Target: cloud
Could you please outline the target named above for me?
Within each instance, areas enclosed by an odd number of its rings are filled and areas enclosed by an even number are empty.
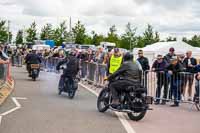
[[[94,30],[102,34],[106,34],[110,26],[115,24],[118,30],[118,33],[123,33],[125,26],[130,21],[138,30],[137,34],[142,34],[147,24],[153,25],[154,29],[160,32],[162,36],[171,35],[169,34],[186,36],[200,32],[200,28],[199,24],[200,20],[200,0],[134,0],[126,0],[120,1],[112,0],[106,1],[108,0],[0,0],[0,18],[7,19],[11,20],[11,29],[15,32],[19,29],[23,28],[23,26],[28,27],[32,21],[36,21],[38,25],[38,30],[46,23],[52,23],[57,26],[61,21],[65,20],[69,20],[70,15],[72,18],[73,26],[77,20],[81,20],[85,25],[89,34],[93,30]]]

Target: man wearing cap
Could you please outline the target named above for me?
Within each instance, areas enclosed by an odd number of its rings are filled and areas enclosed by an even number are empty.
[[[174,104],[170,106],[173,107],[177,107],[179,106],[179,102],[181,99],[181,91],[180,93],[181,89],[180,87],[181,85],[181,81],[180,76],[181,78],[180,72],[184,72],[184,70],[185,70],[183,66],[179,61],[177,57],[178,56],[173,56],[170,61],[170,66],[169,64],[167,68],[166,66],[166,70],[170,76],[171,79],[170,80],[171,85],[170,88],[171,86],[170,91],[171,93],[174,97]]]
[[[172,46],[169,50],[169,52],[165,57],[164,55],[164,60],[168,63],[170,64],[170,60],[171,60],[173,56],[176,56],[175,51],[175,50]]]
[[[153,63],[152,67],[152,71],[155,71],[156,72],[157,80],[156,96],[156,100],[155,102],[156,106],[158,104],[160,104],[160,100],[161,90],[164,85],[163,97],[162,104],[165,105],[166,103],[166,101],[168,93],[168,81],[167,76],[165,70],[165,69],[168,65],[168,63],[164,60],[162,55],[157,55],[157,60]]]
[[[108,69],[107,73],[108,75],[112,74],[117,71],[120,67],[123,61],[123,57],[121,53],[120,53],[118,48],[115,48],[114,51],[113,56],[112,54],[108,63]]]

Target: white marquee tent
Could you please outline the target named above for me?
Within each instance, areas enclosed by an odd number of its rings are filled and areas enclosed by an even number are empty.
[[[167,54],[168,53],[170,48],[173,47],[175,49],[175,53],[178,54],[184,54],[189,50],[191,50],[193,52],[193,56],[199,59],[200,59],[200,48],[194,47],[182,41],[173,41],[169,42],[158,42],[151,45],[147,45],[146,47],[142,48],[141,48],[144,52],[144,55],[149,58],[150,64],[151,64],[158,54],[162,54],[163,56]],[[135,48],[134,50],[134,54],[136,58],[137,57],[137,53],[140,48]]]

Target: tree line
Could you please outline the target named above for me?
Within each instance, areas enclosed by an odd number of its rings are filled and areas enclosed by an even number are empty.
[[[24,30],[22,30],[22,29],[18,31],[15,40],[14,38],[16,44],[23,44],[26,42],[32,43],[33,41],[38,39],[43,40],[54,40],[57,46],[59,46],[64,42],[69,42],[79,44],[89,44],[98,45],[103,41],[116,43],[117,46],[122,48],[129,49],[135,48],[135,47],[139,48],[161,41],[176,41],[176,38],[170,36],[165,39],[166,40],[161,40],[158,32],[154,30],[152,26],[148,24],[146,28],[143,33],[144,34],[138,35],[136,35],[137,29],[137,27],[134,27],[130,22],[126,25],[124,33],[120,35],[118,34],[117,33],[117,28],[114,24],[108,29],[108,33],[105,35],[99,34],[94,31],[94,30],[89,34],[87,34],[86,30],[85,25],[80,22],[82,21],[78,21],[75,25],[69,32],[67,29],[67,22],[63,20],[58,26],[54,28],[52,24],[48,23],[43,26],[39,32],[37,30],[37,26],[36,22],[33,22],[29,27]],[[8,32],[8,28],[5,20],[0,20],[0,42],[2,43],[11,42],[12,38],[12,33]],[[183,37],[182,41],[186,42],[191,45],[196,47],[200,47],[200,36],[196,35],[195,35],[190,39],[185,38],[187,37]]]

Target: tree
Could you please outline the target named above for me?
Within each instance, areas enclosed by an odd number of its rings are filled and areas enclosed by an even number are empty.
[[[17,33],[16,40],[16,44],[23,44],[23,31],[21,30],[20,29]]]
[[[80,23],[82,22],[78,21],[75,25],[76,26],[72,28],[72,32],[75,39],[75,43],[80,44],[84,44],[86,37],[86,32],[85,34],[86,31],[84,25]]]
[[[52,25],[47,23],[41,30],[40,39],[43,40],[51,40],[53,36],[53,34]]]
[[[36,24],[34,21],[26,31],[27,36],[26,37],[26,41],[29,42],[34,42],[32,41],[37,40],[36,33],[37,35]]]
[[[190,39],[192,40],[189,40],[186,42],[192,46],[196,47],[200,47],[200,36],[195,35]]]
[[[92,37],[91,37],[88,35],[85,36],[84,44],[92,44]]]
[[[8,28],[6,26],[6,21],[4,20],[0,20],[0,42],[5,43],[8,41],[8,35],[9,35],[9,41],[11,41],[12,37],[12,35],[10,31],[9,34],[8,34]]]
[[[67,40],[68,34],[67,30],[66,21],[64,21],[61,23],[60,24],[53,32],[53,37],[52,37],[55,42],[57,46],[60,46],[63,42]]]
[[[154,43],[161,41],[160,40],[160,36],[158,32],[156,30],[155,34]]]
[[[96,31],[92,31],[91,35],[92,33],[92,43],[90,44],[93,44],[97,46],[98,45],[100,45],[100,41],[101,42],[105,41],[105,37],[103,35],[99,35],[96,33],[94,32]]]
[[[128,49],[132,49],[133,48],[136,41],[136,36],[135,35],[137,28],[134,27],[133,28],[129,22],[126,26],[126,28],[125,32],[121,37],[120,47],[123,48]]]
[[[139,48],[145,47],[145,42],[143,36],[138,36],[136,40],[137,40],[136,47]]]
[[[120,40],[116,32],[117,32],[116,26],[114,25],[110,27],[109,30],[107,37],[105,40],[109,42],[113,42],[114,43],[118,46],[119,46],[119,42]]]
[[[144,46],[152,44],[155,42],[154,39],[153,27],[152,26],[148,24],[147,28],[143,34],[143,40]]]
[[[188,41],[186,37],[184,37],[183,36],[182,41],[188,43]]]

